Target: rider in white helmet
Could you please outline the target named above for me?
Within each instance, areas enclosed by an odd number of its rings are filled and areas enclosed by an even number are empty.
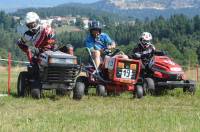
[[[151,40],[152,42],[152,37],[151,33],[147,32],[143,32],[140,37],[139,40],[139,42],[136,48],[133,49],[133,56],[131,57],[136,58],[142,59],[144,64],[145,65],[152,56],[154,51],[155,51],[155,47],[152,43]],[[148,61],[146,62],[143,61]]]
[[[39,49],[40,52],[47,50],[52,50],[54,49],[55,39],[55,35],[54,31],[51,27],[50,25],[45,24],[41,24],[40,22],[40,18],[37,13],[33,12],[28,12],[25,17],[25,24],[28,29],[18,41],[17,40],[17,45],[26,53],[28,58],[31,64],[32,62],[32,53],[27,44],[27,42],[31,42],[35,48]]]

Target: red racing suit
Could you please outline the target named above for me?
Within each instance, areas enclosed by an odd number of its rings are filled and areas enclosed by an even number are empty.
[[[35,33],[29,30],[25,32],[23,36],[17,41],[17,44],[21,50],[25,52],[27,56],[30,63],[32,63],[32,53],[27,44],[27,42],[31,42],[35,48],[37,48],[41,51],[49,50],[53,50],[54,49],[54,45],[56,40],[55,39],[55,33],[53,29],[52,29],[50,25],[42,24],[44,25],[40,25],[37,32]]]

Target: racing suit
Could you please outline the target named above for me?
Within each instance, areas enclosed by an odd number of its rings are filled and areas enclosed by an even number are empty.
[[[156,50],[154,45],[152,44],[150,44],[145,47],[140,43],[139,43],[137,47],[132,50],[132,58],[135,59],[141,59],[142,65],[142,67],[143,71],[144,69],[148,71],[149,67],[150,66],[148,66],[151,59],[152,58],[155,51]]]
[[[39,52],[42,52],[46,50],[52,50],[54,49],[54,45],[56,40],[55,39],[55,33],[53,29],[52,29],[50,25],[45,24],[41,24],[37,30],[38,30],[35,34],[34,32],[29,30],[25,32],[23,36],[17,41],[17,44],[22,51],[26,53],[27,56],[30,63],[32,63],[32,57],[33,55],[29,47],[26,43],[29,42],[31,42],[35,48],[39,49]]]

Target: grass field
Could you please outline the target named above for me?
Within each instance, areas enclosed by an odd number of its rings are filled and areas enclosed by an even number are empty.
[[[97,97],[92,94],[86,96],[80,101],[75,101],[68,97],[58,97],[51,93],[39,100],[35,100],[29,97],[21,98],[16,97],[16,79],[19,69],[12,71],[12,87],[11,89],[12,95],[8,97],[0,97],[0,131],[4,132],[11,131],[19,132],[40,131],[45,132],[53,131],[57,132],[61,131],[68,132],[115,132],[132,132],[136,131],[143,132],[161,132],[165,131],[180,132],[196,132],[200,131],[200,92],[198,88],[196,95],[192,96],[188,94],[183,94],[181,89],[170,91],[165,95],[157,97],[147,96],[142,99],[132,99],[131,93],[125,93],[120,96],[114,97],[107,97],[103,98]],[[6,69],[0,71],[0,91],[7,87],[6,80],[7,78]]]

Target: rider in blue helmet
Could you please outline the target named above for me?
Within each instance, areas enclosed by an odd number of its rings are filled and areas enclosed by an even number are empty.
[[[102,26],[99,21],[94,20],[89,23],[89,34],[86,39],[85,42],[86,47],[89,48],[92,54],[93,59],[94,57],[94,61],[96,64],[97,68],[99,67],[100,63],[101,54],[103,50],[107,49],[111,49],[115,48],[116,44],[115,43],[106,33],[102,33]]]

